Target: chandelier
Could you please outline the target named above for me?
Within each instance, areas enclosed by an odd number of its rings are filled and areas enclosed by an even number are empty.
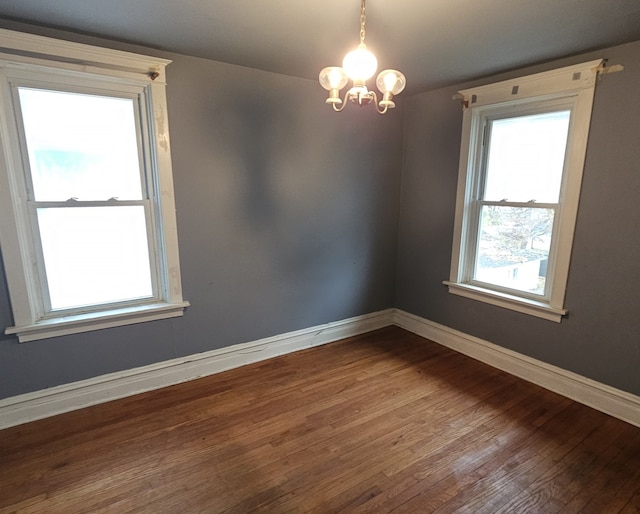
[[[404,90],[406,83],[406,78],[401,72],[391,69],[387,69],[380,72],[377,77],[376,84],[383,96],[379,103],[376,92],[368,90],[366,81],[374,75],[377,69],[377,60],[374,54],[367,50],[365,43],[365,25],[366,21],[365,6],[365,0],[361,0],[360,31],[360,42],[358,48],[348,53],[343,60],[343,67],[332,66],[322,69],[319,75],[319,81],[322,87],[329,91],[329,96],[325,102],[331,105],[336,112],[342,111],[349,102],[362,106],[373,103],[378,113],[383,114],[390,108],[395,108],[393,97]],[[344,100],[340,98],[340,92],[351,79],[352,85],[345,93]]]

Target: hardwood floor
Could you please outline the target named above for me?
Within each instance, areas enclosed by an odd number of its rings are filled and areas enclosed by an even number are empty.
[[[387,512],[552,513],[640,513],[640,429],[477,362],[400,329],[389,327],[369,334],[241,368],[199,380],[0,431],[0,513],[246,513],[256,511],[279,513]]]

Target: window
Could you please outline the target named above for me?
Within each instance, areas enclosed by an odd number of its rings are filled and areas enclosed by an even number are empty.
[[[563,306],[593,99],[595,80],[601,60],[459,92],[465,104],[460,162],[454,239],[450,280],[445,282],[452,293],[558,322],[567,311]]]
[[[0,156],[0,239],[15,323],[5,331],[25,341],[183,315],[186,305],[181,296],[174,201],[166,117],[164,68],[169,61],[0,30],[0,43],[14,54],[0,56],[0,106],[3,116],[0,133],[4,155]]]

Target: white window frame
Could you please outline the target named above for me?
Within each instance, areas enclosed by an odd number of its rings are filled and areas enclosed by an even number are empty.
[[[460,91],[457,97],[462,99],[464,108],[451,265],[449,280],[445,281],[450,293],[557,322],[568,312],[564,304],[576,220],[597,74],[603,63],[601,59],[537,74]],[[571,109],[571,114],[562,185],[554,222],[552,246],[549,257],[549,276],[545,294],[540,297],[474,281],[472,277],[474,256],[478,237],[477,228],[478,183],[482,174],[483,134],[486,120],[496,116],[509,117],[528,112],[539,112],[559,106],[562,110]]]
[[[137,323],[181,316],[189,303],[182,298],[175,206],[167,116],[165,67],[172,61],[0,29],[0,246],[4,263],[15,326],[7,327],[4,333],[17,335],[19,341],[23,342]],[[157,270],[153,298],[74,311],[47,312],[46,286],[43,282],[42,265],[37,257],[39,251],[28,204],[27,181],[11,89],[24,83],[47,86],[89,91],[100,88],[117,96],[128,95],[136,100],[141,112],[140,118],[148,197],[150,254]]]

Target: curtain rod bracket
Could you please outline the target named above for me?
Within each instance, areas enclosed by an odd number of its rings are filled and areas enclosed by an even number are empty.
[[[620,72],[624,70],[624,66],[619,64],[615,65],[608,65],[608,60],[604,59],[598,66],[592,70],[600,76],[601,76],[606,74]]]

